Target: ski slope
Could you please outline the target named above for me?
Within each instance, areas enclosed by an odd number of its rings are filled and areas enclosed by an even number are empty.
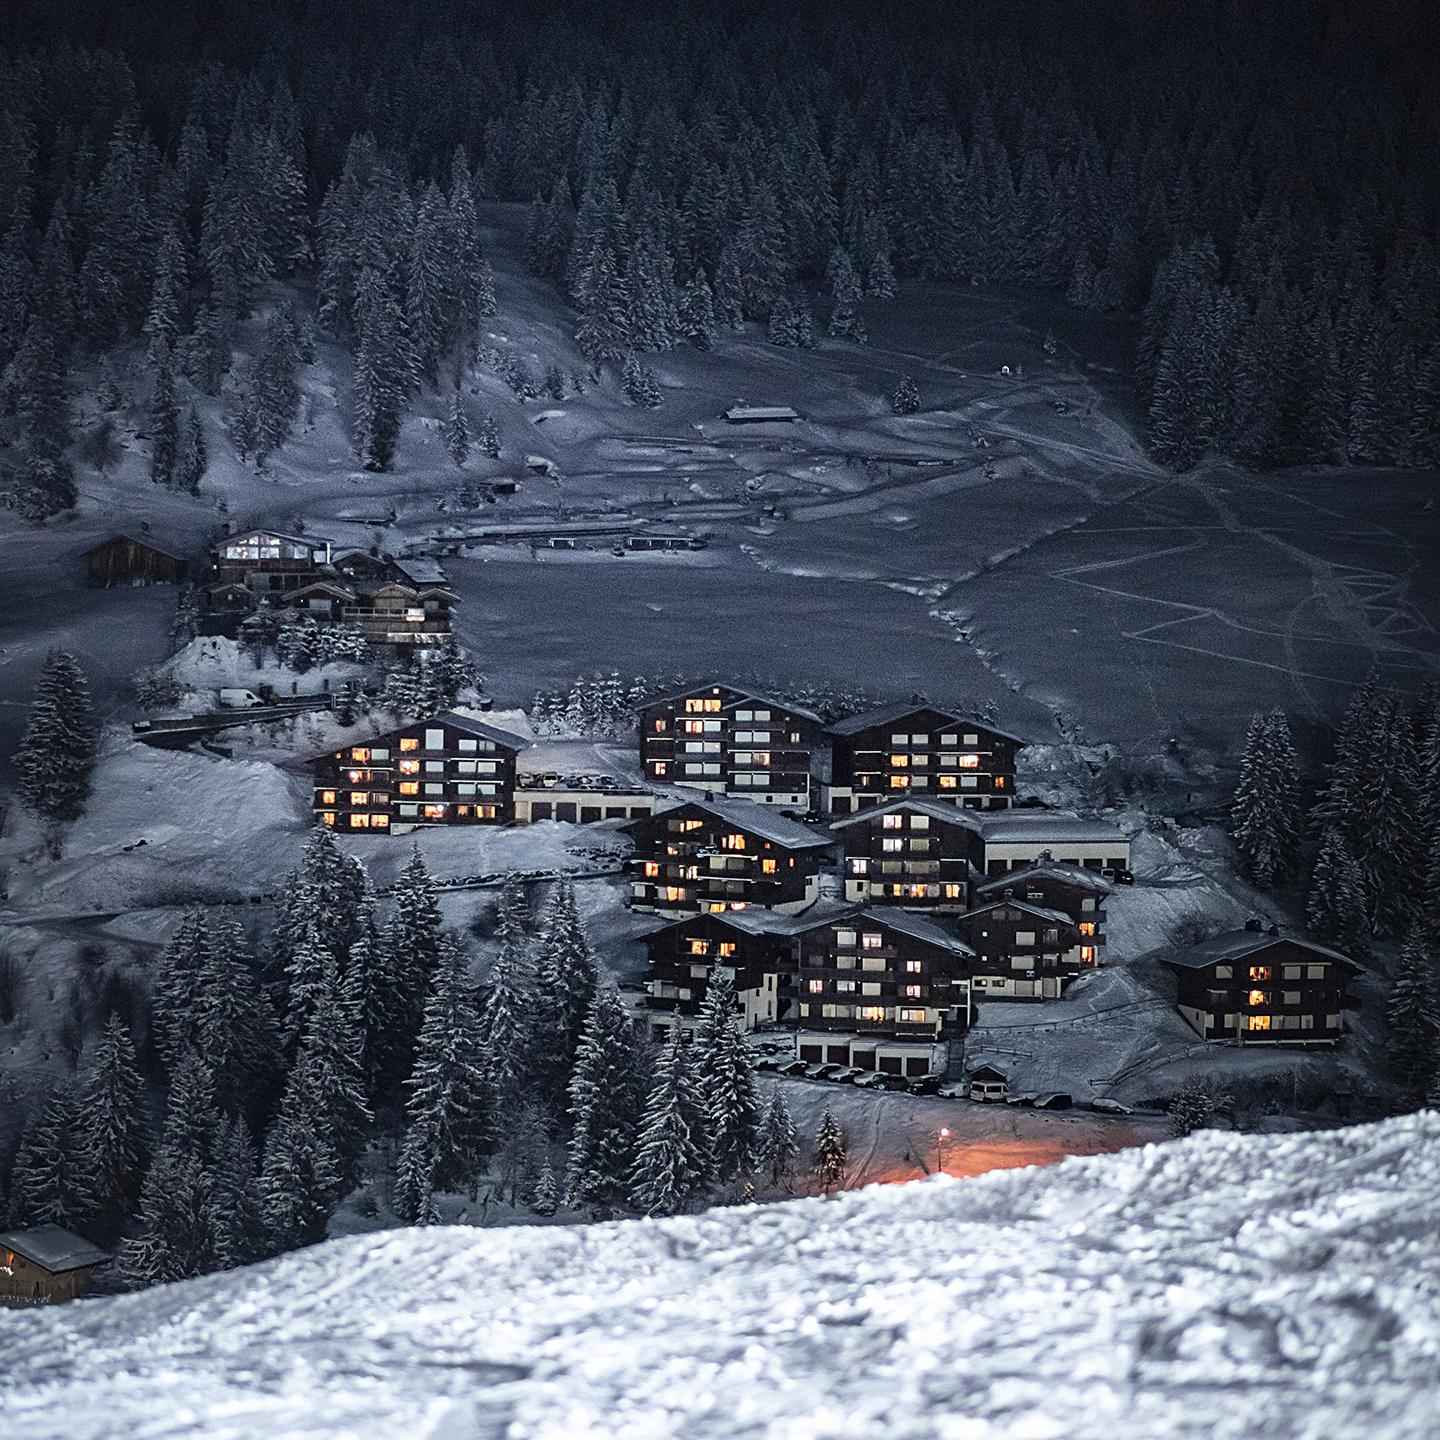
[[[0,1316],[0,1408],[6,1440],[343,1437],[419,1440],[599,1440],[852,1440],[882,1436],[913,1440],[1313,1440],[1427,1440],[1437,1434],[1436,1381],[1440,1374],[1440,1116],[1426,1115],[1324,1134],[1278,1138],[1216,1134],[1033,1170],[866,1189],[836,1198],[574,1229],[396,1231],[331,1243],[254,1269],[115,1300]]]

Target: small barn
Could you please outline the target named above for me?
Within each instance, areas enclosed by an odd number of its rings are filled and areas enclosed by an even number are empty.
[[[995,1067],[988,1065],[981,1065],[971,1072],[969,1079],[969,1098],[976,1102],[1005,1102],[1009,1095],[1007,1074]]]
[[[0,1306],[18,1308],[69,1301],[84,1293],[93,1270],[108,1262],[111,1256],[82,1237],[57,1225],[46,1225],[0,1233]]]
[[[732,406],[724,412],[723,419],[730,424],[787,423],[799,421],[801,417],[793,408],[786,406],[762,406],[737,404]]]
[[[95,588],[185,583],[189,573],[189,561],[149,542],[121,533],[105,539],[85,552],[88,585]]]

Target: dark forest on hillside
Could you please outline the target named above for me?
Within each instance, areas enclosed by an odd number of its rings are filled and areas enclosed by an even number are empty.
[[[831,335],[863,341],[865,298],[917,276],[982,285],[1050,286],[1079,308],[1139,315],[1135,382],[1154,456],[1180,468],[1218,452],[1253,467],[1332,462],[1426,465],[1440,461],[1440,124],[1429,8],[1416,3],[963,5],[501,6],[368,0],[343,5],[259,0],[194,7],[11,4],[0,38],[0,400],[5,491],[27,514],[46,515],[74,498],[66,374],[145,334],[156,376],[159,481],[188,484],[177,385],[241,392],[237,449],[283,444],[286,375],[312,324],[356,353],[356,451],[371,468],[386,467],[408,396],[458,365],[495,300],[473,207],[488,198],[532,204],[530,264],[569,293],[579,348],[596,369],[685,342],[708,346],[730,327],[787,317],[809,286],[828,292]],[[266,282],[293,276],[315,308],[276,326],[268,357],[232,376],[229,331]]]

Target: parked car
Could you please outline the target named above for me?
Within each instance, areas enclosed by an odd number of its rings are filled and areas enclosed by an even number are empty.
[[[855,1083],[858,1088],[874,1089],[888,1089],[887,1080],[889,1078],[877,1072],[869,1072]]]
[[[751,1069],[758,1071],[774,1072],[780,1070],[781,1062],[773,1056],[760,1056],[751,1060]]]
[[[797,1059],[780,1066],[779,1073],[785,1076],[801,1076],[807,1073],[810,1067],[810,1063]]]
[[[933,1095],[939,1092],[941,1084],[941,1077],[933,1075],[916,1077],[907,1077],[906,1088],[909,1092],[918,1095]]]
[[[857,1067],[850,1066],[843,1068],[829,1078],[838,1083],[851,1084],[858,1083],[859,1079],[869,1073],[871,1073]]]
[[[815,1078],[828,1079],[835,1077],[844,1067],[836,1063],[828,1062],[815,1065],[812,1072]]]

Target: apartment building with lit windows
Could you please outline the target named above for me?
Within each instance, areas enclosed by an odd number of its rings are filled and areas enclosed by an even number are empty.
[[[326,753],[312,761],[315,815],[319,823],[339,830],[392,832],[433,825],[506,824],[513,820],[517,755],[529,742],[464,715],[448,712],[386,732],[370,740]]]
[[[969,971],[974,955],[961,938],[928,917],[899,910],[879,910],[855,906],[827,906],[799,918],[795,944],[795,1020],[801,1031],[828,1037],[825,1044],[845,1044],[850,1052],[844,1063],[875,1069],[875,1042],[882,1040],[934,1045],[948,1029],[966,1027],[970,1019]]]
[[[1095,947],[1086,947],[1090,960],[1081,965],[1077,924],[1064,912],[1025,901],[1007,898],[980,904],[954,920],[955,928],[974,954],[970,968],[972,995],[976,1003],[985,998],[1016,1000],[1060,998],[1071,979],[1094,963]]]
[[[812,748],[822,725],[818,716],[797,707],[729,685],[713,684],[655,699],[640,708],[639,747],[645,778],[653,784],[687,786],[790,809],[807,810],[810,804]]]
[[[842,845],[843,895],[847,901],[959,914],[969,907],[972,879],[983,862],[983,843],[975,814],[952,801],[905,797],[830,822]]]
[[[822,784],[822,806],[830,814],[850,814],[903,796],[934,797],[978,809],[1006,807],[1014,801],[1015,757],[1025,743],[1017,737],[968,717],[926,704],[897,704],[858,714],[826,727],[830,745],[827,777]]]
[[[713,913],[754,906],[785,911],[798,909],[817,899],[820,872],[834,849],[833,837],[753,802],[729,798],[709,797],[681,803],[632,821],[621,828],[634,839],[634,853],[628,865],[632,876],[632,908],[665,912],[705,911]]]
[[[1360,968],[1343,953],[1308,940],[1291,937],[1253,921],[1243,928],[1171,952],[1160,959],[1176,978],[1178,1012],[1203,1040],[1218,1043],[1278,1046],[1334,1046],[1344,1035],[1348,983]]]
[[[1073,958],[1078,967],[1087,967],[1101,962],[1105,943],[1105,911],[1114,886],[1096,870],[1055,860],[1047,853],[1034,863],[976,882],[972,888],[972,903],[977,906],[1003,899],[1015,899],[1064,913],[1074,922],[1079,953]]]

